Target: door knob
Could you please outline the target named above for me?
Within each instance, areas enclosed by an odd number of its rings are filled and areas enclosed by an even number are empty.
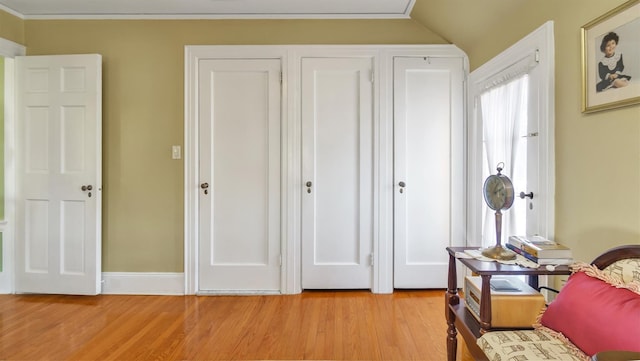
[[[311,193],[312,182],[311,181],[307,181],[305,185],[307,188],[307,193]]]
[[[399,191],[401,193],[403,193],[404,188],[406,185],[407,184],[403,181],[400,181],[398,184],[400,188]]]
[[[526,193],[522,192],[520,192],[519,196],[521,199],[525,199],[523,198],[527,197],[531,199],[533,199],[534,195],[533,192]]]
[[[92,185],[82,185],[81,188],[82,192],[89,191],[87,195],[89,196],[87,197],[91,197],[92,195],[92,194],[91,190],[93,189]]]
[[[204,190],[204,194],[207,195],[208,193],[209,184],[205,182],[206,183],[203,183],[199,186]]]

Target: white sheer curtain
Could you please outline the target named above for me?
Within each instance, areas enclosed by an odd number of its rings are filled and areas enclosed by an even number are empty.
[[[478,115],[482,119],[483,129],[483,179],[490,175],[498,173],[496,169],[499,163],[504,163],[502,173],[510,177],[516,189],[526,189],[526,146],[528,83],[528,77],[526,73],[495,84],[479,95],[478,104],[479,108]],[[502,231],[503,237],[502,244],[506,243],[507,235],[525,234],[526,228],[526,217],[523,210],[513,206],[509,211],[503,211]],[[486,209],[483,216],[483,228],[482,243],[483,247],[494,245],[496,241],[495,222],[494,211],[485,206]]]

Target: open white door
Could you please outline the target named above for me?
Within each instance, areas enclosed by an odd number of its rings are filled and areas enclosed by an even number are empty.
[[[21,57],[16,57],[16,140],[17,169],[16,230],[16,292],[95,295],[101,291],[101,142],[101,55],[92,54]]]

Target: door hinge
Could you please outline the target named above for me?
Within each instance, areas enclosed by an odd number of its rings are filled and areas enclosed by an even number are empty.
[[[532,133],[526,133],[528,134],[521,137],[525,138],[532,137],[536,137],[540,134],[537,132],[530,132]]]
[[[370,73],[370,82],[373,83],[374,83],[375,78],[375,74],[373,70],[371,70]]]
[[[283,84],[283,73],[281,70],[280,75],[280,83]]]
[[[372,252],[369,257],[370,259],[370,265],[373,266],[374,264],[374,255]]]
[[[280,253],[279,258],[279,265],[281,268],[282,264],[282,256]]]
[[[539,49],[536,49],[535,54],[535,59],[536,63],[539,63],[540,61],[540,53]]]

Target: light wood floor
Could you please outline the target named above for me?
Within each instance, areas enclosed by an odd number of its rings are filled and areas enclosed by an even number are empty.
[[[0,295],[0,360],[407,360],[446,361],[446,324],[444,316],[444,290],[430,291],[398,291],[390,295],[376,295],[366,291],[322,292],[316,291],[295,295],[271,296],[128,296],[105,295],[93,297],[73,296]],[[472,360],[467,351],[463,349],[458,358],[463,361]]]

